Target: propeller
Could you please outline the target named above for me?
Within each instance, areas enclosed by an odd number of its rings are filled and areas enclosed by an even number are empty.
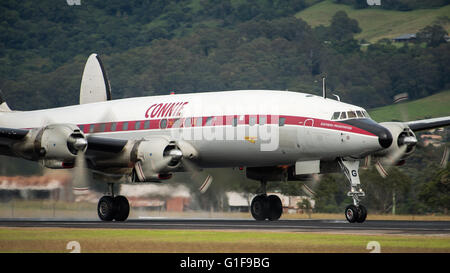
[[[77,191],[85,191],[89,189],[89,181],[88,170],[86,164],[86,159],[85,154],[87,149],[88,141],[83,137],[78,137],[76,138],[71,136],[68,140],[68,145],[76,152],[75,165],[72,174],[72,181],[73,189]]]
[[[72,173],[72,181],[73,189],[76,191],[85,191],[89,189],[89,179],[88,170],[86,164],[85,155],[85,151],[79,151],[76,157],[75,164],[75,166]]]
[[[193,163],[190,159],[184,158],[182,158],[182,163],[186,170],[191,173],[191,179],[195,181],[195,182],[201,186],[198,189],[200,193],[204,194],[208,189],[212,183],[213,181],[213,176],[208,173],[204,172],[201,171],[195,163]]]
[[[201,194],[205,193],[208,189],[214,180],[213,176],[209,173],[204,171],[195,164],[194,159],[198,158],[198,154],[194,147],[189,143],[183,140],[177,141],[177,145],[182,152],[182,156],[180,158],[183,166],[187,171],[191,173],[191,179],[197,184],[201,186],[198,189]]]
[[[385,178],[389,175],[388,170],[392,167],[398,164],[398,162],[403,156],[408,147],[407,145],[401,145],[399,149],[388,155],[384,157],[378,158],[375,164],[376,171],[377,170],[381,177]]]

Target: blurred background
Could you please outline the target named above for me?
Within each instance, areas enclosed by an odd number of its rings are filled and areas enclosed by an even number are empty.
[[[375,121],[402,121],[450,115],[450,46],[448,33],[450,28],[450,1],[384,0],[377,1],[345,0],[227,0],[145,1],[58,0],[24,1],[2,0],[0,4],[0,88],[13,110],[30,110],[77,104],[82,72],[87,57],[94,52],[100,55],[111,82],[113,99],[138,96],[244,89],[269,89],[321,94],[321,78],[326,77],[330,94],[337,94],[342,101],[366,107]],[[402,166],[392,168],[388,177],[383,180],[372,167],[361,171],[362,186],[368,194],[364,201],[371,213],[415,215],[447,215],[450,204],[450,183],[448,161],[448,129],[439,129],[417,135],[421,142],[413,156]],[[160,217],[185,215],[195,217],[249,217],[248,206],[260,183],[245,178],[245,170],[211,170],[215,181],[204,195],[199,193],[197,179],[181,173],[163,184],[123,185],[118,190],[129,198],[132,209],[130,217]],[[46,171],[36,163],[0,156],[0,217],[85,218],[97,219],[96,210],[98,199],[107,188],[93,179],[91,191],[82,194],[72,191],[72,171]],[[314,176],[305,181],[268,183],[268,191],[281,196],[286,217],[313,217],[322,213],[338,213],[340,219],[346,203],[347,181],[342,174]],[[396,95],[406,93],[408,100],[397,103]]]

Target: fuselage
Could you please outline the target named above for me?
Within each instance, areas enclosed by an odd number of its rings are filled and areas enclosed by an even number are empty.
[[[86,135],[94,135],[122,139],[139,139],[165,135],[177,140],[182,139],[191,143],[199,153],[199,166],[206,167],[266,166],[291,164],[297,161],[316,160],[331,160],[337,157],[359,157],[384,148],[383,140],[384,128],[368,118],[366,111],[360,107],[309,94],[284,91],[246,90],[142,97],[123,99],[41,110],[18,112],[0,112],[0,127],[28,129],[41,127],[51,124],[59,124],[66,123],[78,125]],[[341,113],[348,113],[343,118]]]

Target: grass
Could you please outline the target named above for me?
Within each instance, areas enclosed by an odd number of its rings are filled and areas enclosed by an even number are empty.
[[[387,235],[362,235],[284,232],[246,231],[215,231],[193,230],[133,230],[111,229],[79,229],[57,228],[0,228],[0,252],[70,252],[66,248],[67,242],[76,241],[80,243],[82,252],[155,252],[159,253],[182,252],[243,252],[247,253],[280,252],[293,252],[297,253],[312,252],[358,252],[365,253],[370,252],[366,248],[369,241],[376,241],[380,243],[381,251],[386,253],[397,252],[450,252],[450,238],[446,236],[409,236]]]
[[[334,3],[330,0],[326,0],[310,7],[296,14],[296,18],[301,18],[313,27],[321,25],[328,26],[332,17],[337,11],[342,10],[346,12],[350,18],[357,20],[362,32],[356,35],[356,39],[364,39],[370,42],[375,42],[380,39],[385,38],[393,38],[402,34],[411,33],[415,33],[426,26],[435,23],[438,18],[450,15],[450,5],[434,9],[421,9],[410,11],[401,11],[385,10],[378,8],[355,9],[348,5]],[[450,24],[446,23],[443,27],[450,33]]]
[[[404,102],[370,110],[369,112],[372,118],[378,122],[395,120],[400,121],[408,121],[435,117],[448,116],[450,115],[450,89],[424,98],[408,102]]]

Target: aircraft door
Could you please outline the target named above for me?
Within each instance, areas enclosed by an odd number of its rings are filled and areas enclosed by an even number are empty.
[[[298,130],[298,143],[300,146],[302,151],[307,152],[311,150],[313,143],[312,129],[314,125],[314,119],[307,119],[303,122],[303,126],[300,126]]]

